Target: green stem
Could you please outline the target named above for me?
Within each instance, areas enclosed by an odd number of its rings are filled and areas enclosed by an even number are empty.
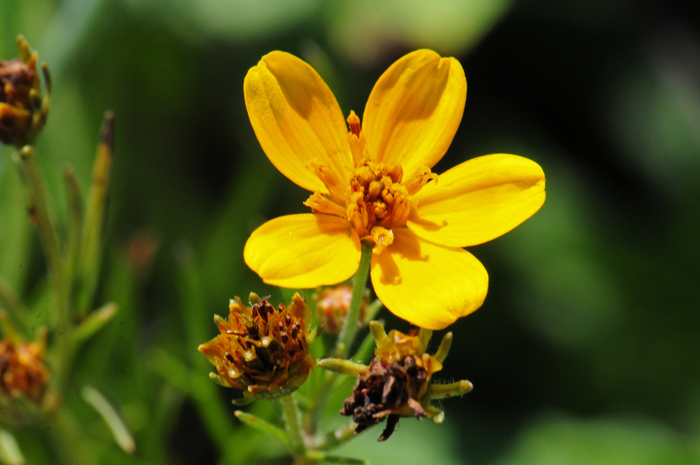
[[[84,212],[84,206],[77,180],[74,172],[71,167],[65,167],[63,172],[68,198],[68,219],[66,257],[65,260],[65,277],[70,289],[74,288],[76,281],[76,273],[78,266],[82,236]]]
[[[280,428],[254,415],[238,410],[233,413],[237,418],[247,425],[279,440],[287,447],[291,447],[290,443],[290,439],[286,432]]]
[[[290,446],[294,453],[304,456],[306,448],[302,435],[302,431],[300,413],[296,401],[292,394],[278,398],[282,406],[285,423]]]
[[[315,434],[322,419],[325,410],[326,404],[335,388],[335,384],[338,379],[338,374],[333,372],[328,371],[323,373],[319,383],[321,387],[314,396],[310,400],[308,412],[309,421],[307,429],[307,433],[311,435]]]
[[[65,280],[62,259],[62,247],[53,217],[49,208],[46,191],[33,147],[28,145],[22,148],[18,156],[13,157],[20,169],[27,191],[30,213],[32,219],[39,230],[42,245],[44,250],[53,297],[54,330],[56,335],[56,364],[54,380],[54,385],[60,397],[64,390],[72,355],[70,344],[70,324],[68,284]]]
[[[107,206],[110,188],[111,175],[114,153],[114,115],[107,111],[102,128],[93,169],[93,179],[83,225],[82,246],[80,261],[82,288],[78,298],[77,309],[79,315],[84,316],[91,308],[97,288],[99,273],[102,262],[102,246]]]
[[[350,307],[348,312],[336,346],[336,356],[340,358],[346,358],[358,329],[358,322],[360,314],[360,309],[365,292],[367,282],[369,275],[373,246],[373,244],[363,242],[362,247],[360,263],[354,279],[354,284]]]
[[[129,454],[135,452],[135,444],[133,439],[126,426],[114,408],[101,393],[91,386],[84,386],[81,392],[83,399],[91,405],[101,416],[112,432],[115,440],[122,449]]]
[[[28,328],[29,328],[28,319],[29,312],[19,296],[8,282],[0,275],[0,299],[3,299],[7,304],[7,310],[13,319],[13,323],[19,327],[23,336],[29,339],[33,339],[34,335],[29,333]]]
[[[113,302],[109,302],[102,307],[92,312],[76,327],[72,333],[72,342],[76,349],[104,326],[108,322],[112,319],[118,310],[118,306]]]
[[[27,189],[30,214],[33,221],[39,230],[47,262],[48,269],[53,289],[59,296],[62,292],[63,286],[62,280],[61,247],[55,224],[49,210],[45,188],[40,173],[34,150],[31,146],[25,146],[15,160],[18,164]],[[67,315],[58,315],[58,324],[66,323]],[[63,308],[63,302],[58,306]]]

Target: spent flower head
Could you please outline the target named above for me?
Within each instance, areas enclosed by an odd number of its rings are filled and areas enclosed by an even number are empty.
[[[47,85],[47,93],[42,101],[40,80],[36,69],[37,53],[31,51],[25,39],[20,36],[17,40],[19,52],[19,58],[4,61],[0,60],[0,142],[20,147],[33,141],[45,125],[49,109],[50,81],[47,69],[44,64],[43,70]]]
[[[380,323],[372,322],[370,326],[376,342],[375,356],[369,366],[336,359],[325,359],[318,362],[320,366],[334,371],[357,376],[357,382],[353,390],[353,395],[346,399],[340,414],[353,417],[358,433],[387,419],[387,425],[379,440],[386,440],[393,432],[396,425],[401,417],[432,418],[437,424],[443,421],[444,413],[429,402],[433,399],[462,395],[472,390],[472,385],[467,380],[449,384],[435,384],[432,376],[441,370],[452,341],[452,333],[445,335],[436,353],[432,355],[426,353],[432,334],[430,330],[416,329],[406,334],[393,330],[386,334]]]
[[[447,151],[460,124],[466,99],[467,84],[462,66],[455,58],[442,58],[431,50],[417,50],[399,59],[380,77],[369,97],[362,120],[351,110],[347,122],[332,92],[312,67],[292,54],[276,51],[264,56],[247,74],[244,84],[245,103],[256,135],[269,160],[293,182],[313,193],[305,203],[313,213],[285,216],[271,220],[254,231],[245,245],[244,260],[267,283],[290,288],[311,288],[343,282],[356,272],[361,256],[361,241],[372,246],[371,279],[377,296],[390,311],[416,325],[429,329],[442,329],[481,306],[488,290],[488,275],[482,264],[462,247],[480,244],[506,233],[534,214],[545,201],[543,170],[533,160],[503,153],[471,159],[438,176],[430,170]]]
[[[46,343],[46,328],[40,329],[36,341],[26,341],[21,338],[10,321],[5,311],[0,310],[0,326],[2,330],[2,339],[0,339],[0,421],[11,424],[18,425],[25,424],[37,415],[38,409],[42,403],[50,376],[49,370],[45,363]]]
[[[260,298],[252,292],[249,297],[250,306],[244,305],[238,296],[231,301],[228,321],[216,315],[215,320],[220,332],[213,340],[199,346],[198,350],[216,367],[217,373],[212,373],[211,377],[224,386],[242,390],[244,398],[236,403],[247,403],[257,397],[272,398],[290,394],[305,382],[314,365],[314,358],[308,351],[309,337],[308,328],[311,322],[311,312],[301,296],[297,292],[292,298],[288,307],[281,303],[276,309],[268,301],[269,297]]]

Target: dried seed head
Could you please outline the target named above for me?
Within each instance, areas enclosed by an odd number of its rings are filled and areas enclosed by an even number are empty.
[[[313,356],[308,353],[307,329],[311,319],[311,311],[297,292],[293,297],[288,308],[281,303],[276,309],[268,303],[268,297],[260,298],[252,293],[250,297],[251,307],[245,306],[238,297],[231,301],[229,320],[217,319],[220,334],[210,341],[199,346],[199,350],[218,369],[215,377],[222,385],[243,390],[244,401],[249,401],[256,397],[278,397],[294,391],[305,382],[313,367],[314,361]]]
[[[346,399],[341,414],[352,417],[357,426],[356,433],[388,419],[387,426],[379,440],[386,440],[392,433],[400,417],[435,418],[443,413],[430,405],[430,388],[433,374],[442,369],[442,363],[434,356],[425,353],[431,333],[424,330],[416,331],[406,334],[393,330],[387,336],[382,327],[374,322],[371,328],[377,342],[376,355],[367,370],[361,373],[353,390],[353,395]]]
[[[3,337],[0,341],[0,422],[18,426],[32,422],[37,415],[45,396],[47,384],[51,374],[44,362],[46,346],[46,328],[41,329],[36,341],[30,342],[21,339],[4,311],[0,309],[0,325]]]
[[[20,58],[6,61],[0,60],[0,141],[19,147],[31,143],[42,129],[45,124],[48,113],[49,90],[42,101],[40,80],[36,70],[37,52],[31,52],[25,40],[21,37],[17,40]],[[47,69],[43,67],[44,73],[48,86],[49,77]]]

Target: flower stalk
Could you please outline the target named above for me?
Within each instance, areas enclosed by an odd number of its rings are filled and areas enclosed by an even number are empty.
[[[374,243],[362,242],[362,247],[359,267],[355,275],[354,280],[351,304],[337,342],[336,349],[336,355],[341,358],[345,358],[347,355],[358,328],[358,323],[360,315],[360,309],[365,292],[369,274]]]
[[[19,169],[27,191],[30,220],[38,229],[46,258],[50,281],[56,295],[57,320],[61,328],[65,327],[67,316],[64,304],[59,297],[63,292],[63,273],[61,259],[61,247],[53,216],[48,204],[46,190],[41,176],[34,149],[30,146],[25,146],[13,158]]]
[[[287,447],[291,448],[290,439],[286,431],[256,416],[237,409],[234,414],[237,418],[247,425],[279,440]]]
[[[8,313],[12,318],[14,323],[19,326],[19,329],[23,336],[28,336],[28,330],[29,326],[28,321],[28,310],[21,298],[7,281],[0,275],[0,297],[6,302],[8,306],[6,309]]]
[[[289,446],[295,454],[303,456],[305,454],[306,448],[302,434],[301,420],[301,416],[298,405],[293,395],[279,397],[280,404],[281,402],[285,423],[285,427],[289,440]]]

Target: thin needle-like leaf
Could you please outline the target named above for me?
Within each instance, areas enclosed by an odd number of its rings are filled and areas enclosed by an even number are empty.
[[[237,418],[247,425],[269,435],[274,437],[282,442],[286,447],[291,447],[289,438],[284,430],[254,415],[238,410],[233,413]]]
[[[80,266],[82,286],[78,302],[78,311],[82,316],[90,307],[97,286],[102,252],[102,243],[113,160],[114,136],[114,115],[107,111],[102,128],[93,170],[93,177],[83,230]]]
[[[86,402],[93,406],[102,417],[111,430],[118,445],[126,452],[130,454],[135,451],[135,444],[131,435],[116,411],[103,395],[93,387],[88,386],[84,386],[81,392],[82,396]]]

